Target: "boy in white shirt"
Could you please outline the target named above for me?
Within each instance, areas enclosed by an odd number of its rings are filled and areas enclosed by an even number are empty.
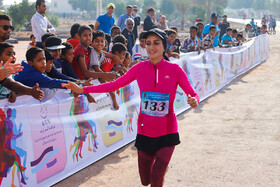
[[[145,31],[144,31],[140,33],[139,38],[139,44],[135,44],[132,50],[132,59],[133,63],[135,61],[143,61],[148,59],[148,56],[146,48],[145,43],[146,42],[144,36],[143,38]]]

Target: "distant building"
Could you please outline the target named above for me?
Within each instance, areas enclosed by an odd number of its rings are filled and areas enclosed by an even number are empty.
[[[4,6],[3,5],[3,0],[0,0],[0,7]]]
[[[49,9],[50,11],[62,16],[67,16],[80,15],[81,13],[80,11],[74,10],[73,9],[71,5],[69,4],[67,0],[51,0],[51,4],[49,5]]]

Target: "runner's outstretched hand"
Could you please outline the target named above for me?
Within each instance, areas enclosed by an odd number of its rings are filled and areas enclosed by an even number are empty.
[[[188,105],[189,103],[192,108],[196,108],[198,105],[197,99],[194,97],[192,97],[189,93],[188,96]]]

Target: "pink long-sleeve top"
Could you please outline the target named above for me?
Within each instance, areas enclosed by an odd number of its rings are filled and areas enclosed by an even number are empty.
[[[138,134],[150,137],[157,137],[167,135],[167,134],[178,133],[178,129],[176,116],[174,110],[174,105],[173,105],[176,94],[178,84],[188,96],[189,93],[191,96],[196,98],[199,103],[199,97],[193,89],[188,79],[186,74],[179,65],[170,62],[163,59],[160,62],[154,65],[149,60],[140,62],[132,67],[126,74],[114,81],[94,86],[90,86],[84,87],[84,93],[97,93],[112,92],[130,83],[136,79],[141,93],[144,92],[152,92],[169,94],[169,104],[168,113],[164,116],[160,116],[162,117],[148,115],[143,113],[142,109],[142,105],[140,105],[140,113],[138,117],[137,129]]]

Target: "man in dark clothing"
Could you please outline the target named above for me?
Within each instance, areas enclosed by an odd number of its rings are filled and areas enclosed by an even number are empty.
[[[137,5],[133,5],[132,14],[134,18],[134,26],[133,33],[137,39],[138,37],[138,33],[137,28],[140,24],[141,19],[139,15],[137,15],[138,9]]]
[[[128,42],[127,43],[127,47],[128,51],[132,56],[132,49],[135,43],[136,37],[133,32],[134,24],[134,20],[132,18],[128,18],[125,23],[125,27],[122,31],[123,36],[124,35]]]
[[[220,39],[221,41],[221,39],[226,32],[226,29],[230,27],[230,24],[227,20],[227,15],[224,15],[223,17],[223,21],[221,21],[218,25],[220,29],[219,41]]]
[[[147,31],[148,31],[154,28],[157,28],[157,26],[153,20],[153,16],[156,14],[155,9],[151,7],[151,8],[148,9],[146,18],[144,20],[144,30]]]

